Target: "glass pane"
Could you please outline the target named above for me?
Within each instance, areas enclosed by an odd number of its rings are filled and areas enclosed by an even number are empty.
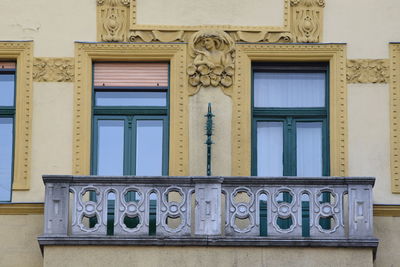
[[[283,176],[283,122],[257,122],[257,176]]]
[[[0,201],[11,201],[11,192],[12,170],[12,163],[13,141],[13,118],[0,118]]]
[[[296,123],[297,135],[296,139],[297,143],[297,176],[322,176],[322,122],[303,122],[299,123]]]
[[[14,75],[10,74],[6,74],[4,75],[0,75],[0,106],[14,106]]]
[[[167,92],[95,92],[96,98],[96,106],[166,106],[166,99]]]
[[[267,72],[254,72],[254,107],[280,107],[284,108],[293,107],[325,107],[325,73],[287,73],[279,72],[275,73]]]
[[[114,175],[119,176],[124,174],[123,170],[124,154],[124,120],[98,120],[98,158],[97,175]]]
[[[163,143],[163,120],[137,120],[137,130],[136,153],[136,175],[162,175],[162,165]]]

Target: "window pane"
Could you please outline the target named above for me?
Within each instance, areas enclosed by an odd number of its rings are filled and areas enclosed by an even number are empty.
[[[0,201],[10,201],[11,195],[12,168],[12,163],[13,141],[13,118],[0,118]]]
[[[7,75],[0,75],[0,106],[14,106],[14,75],[10,74],[5,74]]]
[[[283,176],[283,122],[257,122],[257,176]]]
[[[96,92],[96,106],[166,106],[166,92]]]
[[[123,175],[124,149],[124,120],[98,120],[98,158],[97,175]]]
[[[296,139],[297,141],[297,176],[322,176],[322,122],[304,122],[300,123],[296,123],[297,135]]]
[[[162,175],[162,165],[163,143],[163,120],[137,120],[137,130],[136,153],[136,175]]]
[[[293,107],[325,107],[325,73],[290,73],[278,72],[274,73],[268,72],[254,72],[254,107],[280,107],[284,108]]]

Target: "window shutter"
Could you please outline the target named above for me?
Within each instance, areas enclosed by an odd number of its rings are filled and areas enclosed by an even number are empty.
[[[94,63],[94,86],[99,87],[103,86],[110,87],[168,87],[168,63]]]
[[[3,69],[15,69],[16,67],[16,63],[14,62],[1,62],[0,60],[0,70]]]

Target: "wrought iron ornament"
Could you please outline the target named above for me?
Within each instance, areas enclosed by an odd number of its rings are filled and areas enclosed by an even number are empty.
[[[211,147],[213,143],[211,137],[213,134],[213,120],[212,118],[216,116],[212,113],[211,107],[211,103],[208,103],[208,113],[204,116],[207,118],[206,125],[206,133],[207,139],[205,143],[207,146],[207,176],[211,176],[212,175],[211,166]]]

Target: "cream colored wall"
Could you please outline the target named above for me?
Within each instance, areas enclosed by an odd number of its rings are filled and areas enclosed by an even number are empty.
[[[388,84],[348,84],[348,117],[349,159],[349,176],[372,176],[376,177],[376,181],[374,189],[374,203],[381,203],[400,204],[400,195],[391,193],[390,159],[389,112],[389,88]]]
[[[215,116],[213,119],[214,125],[214,135],[211,137],[214,143],[212,146],[212,175],[223,175],[227,176],[231,175],[231,131],[232,103],[231,98],[227,96],[218,88],[203,88],[195,95],[190,97],[189,102],[189,169],[190,175],[206,175],[207,153],[205,142],[206,141],[205,128],[206,119],[203,115],[207,114],[208,103],[212,103],[212,111]]]
[[[374,267],[392,267],[399,266],[400,260],[400,217],[374,217],[374,233],[376,237],[380,239],[377,255],[376,259],[374,263]]]
[[[13,202],[41,202],[44,198],[44,186],[42,180],[42,174],[72,174],[72,131],[73,83],[34,83],[33,90],[33,110],[32,133],[31,190],[27,191],[13,191]]]
[[[388,42],[400,41],[400,20],[398,19],[399,9],[399,0],[327,0],[324,12],[324,21],[323,42],[343,42],[348,44],[348,58],[389,58]]]
[[[0,266],[9,267],[29,266],[30,267],[43,266],[43,260],[39,245],[36,238],[43,232],[43,215],[0,215],[0,235],[1,239],[0,246]]]
[[[330,266],[355,266],[372,267],[372,253],[370,249],[348,249],[310,248],[283,248],[223,247],[117,247],[106,247],[102,246],[98,247],[93,246],[87,247],[74,246],[68,247],[54,247],[49,246],[45,247],[44,266],[49,267],[55,266],[60,267],[75,266],[114,266],[117,261],[119,266],[146,267],[183,266],[187,267],[214,266],[222,267],[243,266],[266,266],[270,267],[279,266],[305,266],[309,267]]]
[[[96,0],[37,0],[33,1],[19,0],[0,0],[0,40],[34,40],[34,55],[37,57],[70,57],[74,55],[74,41],[96,41]]]
[[[150,1],[146,0],[136,0],[137,6],[137,24],[168,25],[219,25],[252,26],[283,26],[284,0],[248,0],[244,1],[240,0],[218,1],[212,0],[204,0],[200,1],[196,0],[154,0]]]

